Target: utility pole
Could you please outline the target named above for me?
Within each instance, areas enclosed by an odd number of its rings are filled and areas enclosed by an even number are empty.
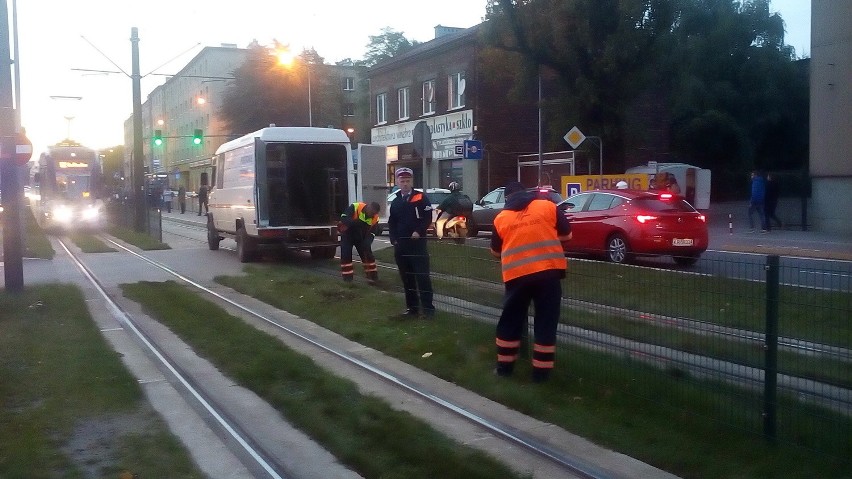
[[[8,31],[9,20],[7,0],[0,0],[0,20],[4,33],[0,35],[0,154],[0,188],[3,192],[3,201],[6,212],[3,216],[4,278],[6,291],[19,292],[23,290],[22,233],[22,224],[20,211],[23,207],[23,192],[20,180],[20,168],[14,159],[18,135],[16,131],[16,114],[13,103],[11,56]]]
[[[147,215],[144,179],[144,162],[142,124],[141,89],[141,78],[139,62],[138,31],[137,27],[132,27],[131,32],[132,56],[132,67],[133,123],[133,147],[131,160],[132,164],[132,182],[134,193],[134,207],[135,211],[134,220],[135,232],[146,232]]]

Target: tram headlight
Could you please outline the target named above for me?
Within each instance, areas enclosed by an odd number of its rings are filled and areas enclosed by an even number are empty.
[[[71,209],[66,205],[60,205],[53,208],[52,212],[52,216],[55,221],[63,223],[70,223],[73,217],[73,213]]]
[[[88,221],[92,221],[97,219],[100,215],[99,209],[93,206],[89,206],[84,208],[82,212],[82,216],[83,220]]]

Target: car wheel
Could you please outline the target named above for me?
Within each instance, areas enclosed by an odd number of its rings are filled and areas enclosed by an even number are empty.
[[[220,245],[221,237],[219,237],[214,225],[212,217],[208,215],[207,226],[207,234],[208,246],[210,250],[218,250]]]
[[[237,254],[241,263],[247,263],[253,261],[255,254],[255,247],[254,240],[246,234],[245,228],[241,227],[238,231],[236,240],[237,244]]]
[[[697,263],[701,255],[690,255],[688,256],[672,256],[676,264],[682,266],[692,266]]]
[[[630,258],[628,245],[624,236],[620,234],[614,234],[607,239],[606,250],[606,259],[611,262],[618,264],[622,264],[628,262]]]

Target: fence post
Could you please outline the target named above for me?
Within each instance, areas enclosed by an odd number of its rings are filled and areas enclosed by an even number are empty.
[[[779,267],[780,263],[778,255],[768,255],[766,265],[766,298],[765,311],[766,315],[765,336],[765,354],[763,424],[764,435],[770,442],[774,443],[776,438],[777,412],[777,364],[779,293]]]

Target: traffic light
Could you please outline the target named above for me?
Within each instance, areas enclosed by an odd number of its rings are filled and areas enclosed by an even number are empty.
[[[153,141],[154,145],[159,146],[163,145],[162,130],[158,130],[160,129],[154,131]]]
[[[197,145],[201,145],[203,137],[203,133],[201,129],[196,129],[194,130],[193,139],[193,144]]]

